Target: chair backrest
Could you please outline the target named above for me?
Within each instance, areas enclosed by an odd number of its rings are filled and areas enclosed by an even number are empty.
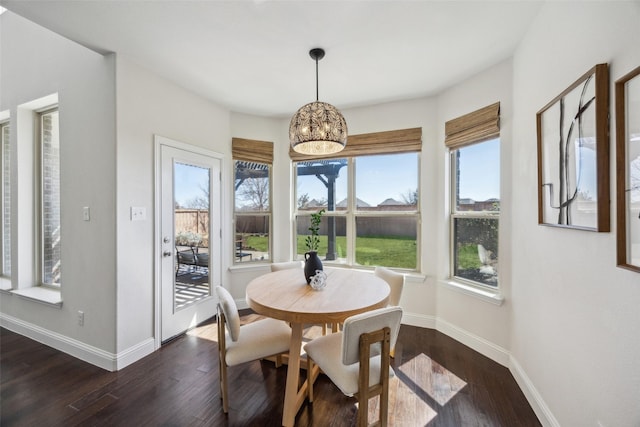
[[[272,263],[271,266],[271,271],[273,272],[288,269],[299,268],[303,268],[303,262],[301,261],[291,261],[289,262],[282,262]]]
[[[222,286],[216,286],[216,293],[219,299],[218,306],[221,308],[225,318],[227,327],[232,341],[236,342],[238,340],[240,333],[240,319],[238,310],[234,300],[230,293]]]
[[[344,321],[342,348],[342,364],[349,365],[359,361],[359,341],[362,334],[379,330],[385,327],[389,327],[391,332],[391,343],[390,347],[394,349],[399,330],[402,316],[402,309],[398,306],[391,306],[370,311],[349,317]]]
[[[399,305],[404,283],[404,275],[400,273],[395,272],[387,268],[383,267],[376,267],[374,273],[377,276],[381,278],[387,282],[390,287],[389,306],[395,306]]]

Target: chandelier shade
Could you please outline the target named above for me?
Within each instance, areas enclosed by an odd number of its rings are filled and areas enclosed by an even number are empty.
[[[347,139],[347,125],[345,119],[337,108],[330,104],[316,101],[307,104],[300,108],[291,119],[289,130],[289,137],[293,150],[302,154],[313,155],[332,154],[340,151],[345,147]]]
[[[292,117],[289,128],[289,138],[292,149],[299,153],[309,155],[323,155],[337,153],[346,147],[348,131],[346,121],[338,109],[330,104],[318,101],[318,60],[324,58],[324,50],[316,48],[309,51],[310,57],[316,61],[316,100],[301,107]]]

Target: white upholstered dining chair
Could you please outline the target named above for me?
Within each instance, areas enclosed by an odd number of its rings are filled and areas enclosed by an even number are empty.
[[[398,306],[400,302],[401,297],[404,284],[404,275],[391,270],[387,268],[379,266],[374,269],[374,274],[387,282],[390,287],[390,292],[388,306]],[[391,347],[390,357],[395,358],[395,347]]]
[[[229,406],[228,395],[227,367],[265,358],[276,355],[276,368],[281,364],[280,354],[288,352],[290,346],[291,330],[287,323],[276,319],[266,318],[241,326],[238,309],[231,294],[222,286],[216,286],[216,292],[219,300],[218,305],[218,337],[220,382],[221,396],[223,403],[223,411],[227,414]]]
[[[400,302],[401,297],[404,284],[404,275],[400,273],[395,272],[387,268],[378,266],[374,269],[374,274],[384,280],[389,284],[390,288],[390,292],[388,306],[398,306]]]
[[[317,338],[303,346],[307,354],[308,366],[308,400],[313,403],[313,384],[320,371],[324,372],[339,389],[347,396],[355,396],[358,400],[357,426],[368,426],[368,403],[370,398],[379,395],[379,425],[386,426],[388,417],[389,376],[393,376],[393,370],[390,365],[390,350],[395,345],[402,317],[402,310],[398,305],[370,311],[347,318],[342,331]]]
[[[272,272],[279,271],[287,269],[299,268],[302,269],[303,267],[303,262],[301,261],[292,261],[286,262],[276,262],[271,264],[271,270]]]

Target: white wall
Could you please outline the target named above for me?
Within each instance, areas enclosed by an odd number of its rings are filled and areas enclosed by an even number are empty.
[[[543,404],[537,408],[541,417],[549,420],[548,425],[621,427],[640,425],[640,309],[640,274],[616,268],[615,207],[615,120],[613,84],[616,79],[640,64],[639,26],[640,22],[639,2],[547,2],[514,56],[514,102],[512,174],[512,306],[510,347],[514,363],[512,371],[530,397],[541,399]],[[610,98],[612,230],[609,234],[537,226],[536,112],[597,63],[610,63]]]
[[[438,213],[433,219],[437,224],[439,248],[436,257],[439,284],[437,295],[437,306],[438,328],[473,348],[506,365],[508,361],[511,281],[511,258],[512,252],[509,238],[511,230],[511,173],[510,160],[513,143],[512,134],[513,113],[512,108],[512,60],[506,60],[443,92],[437,97],[438,113],[438,133],[436,149],[434,155],[437,159]],[[448,153],[444,146],[444,126],[445,122],[496,102],[500,102],[501,179],[500,186],[501,209],[499,235],[500,257],[499,285],[504,301],[502,305],[461,292],[455,288],[441,284],[449,275],[450,256],[448,252],[449,230],[448,214],[450,161]]]
[[[3,325],[20,331],[42,341],[63,339],[64,345],[92,353],[104,352],[108,355],[115,351],[115,147],[115,62],[113,56],[102,56],[7,11],[0,16],[1,37],[0,110],[11,109],[11,141],[15,153],[33,145],[33,137],[25,123],[17,123],[17,108],[35,100],[57,93],[60,113],[61,171],[62,308],[53,307],[5,293],[0,296],[0,309]],[[29,274],[20,276],[20,272],[31,271],[33,257],[32,234],[32,178],[29,174],[29,158],[26,165],[14,168],[12,219],[13,288],[33,286],[35,279]],[[91,221],[83,222],[81,209],[86,206],[91,208]],[[84,327],[78,326],[77,313],[80,309],[86,313]],[[20,120],[32,121],[32,115],[22,108]],[[27,268],[17,269],[17,263]]]
[[[208,149],[224,155],[223,174],[228,175],[232,167],[231,154],[230,116],[228,111],[192,93],[185,90],[141,67],[124,57],[119,56],[117,62],[117,118],[118,122],[117,145],[117,236],[118,284],[117,309],[118,353],[132,348],[154,337],[154,153],[154,134],[160,135],[184,143]],[[129,209],[133,206],[146,208],[147,221],[131,221]],[[223,224],[231,223],[226,207],[230,206],[230,192],[226,187],[223,191],[224,208],[221,219]],[[228,283],[227,269],[232,257],[223,257],[222,263],[223,271],[222,284]],[[223,246],[231,248],[232,236],[228,228],[224,226]]]

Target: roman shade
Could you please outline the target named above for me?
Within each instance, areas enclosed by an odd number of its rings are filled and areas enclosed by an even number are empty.
[[[469,145],[498,137],[500,133],[500,103],[498,102],[449,121],[445,122],[445,145],[450,149],[457,149]]]
[[[323,159],[353,157],[366,155],[389,154],[413,152],[420,152],[422,143],[421,139],[422,135],[422,128],[411,128],[407,129],[379,132],[348,136],[347,146],[340,152],[324,156],[309,156],[298,153],[294,151],[290,147],[289,154],[292,161],[302,161],[321,158]]]
[[[233,137],[232,140],[232,156],[234,160],[271,164],[273,163],[273,142],[238,138]]]

